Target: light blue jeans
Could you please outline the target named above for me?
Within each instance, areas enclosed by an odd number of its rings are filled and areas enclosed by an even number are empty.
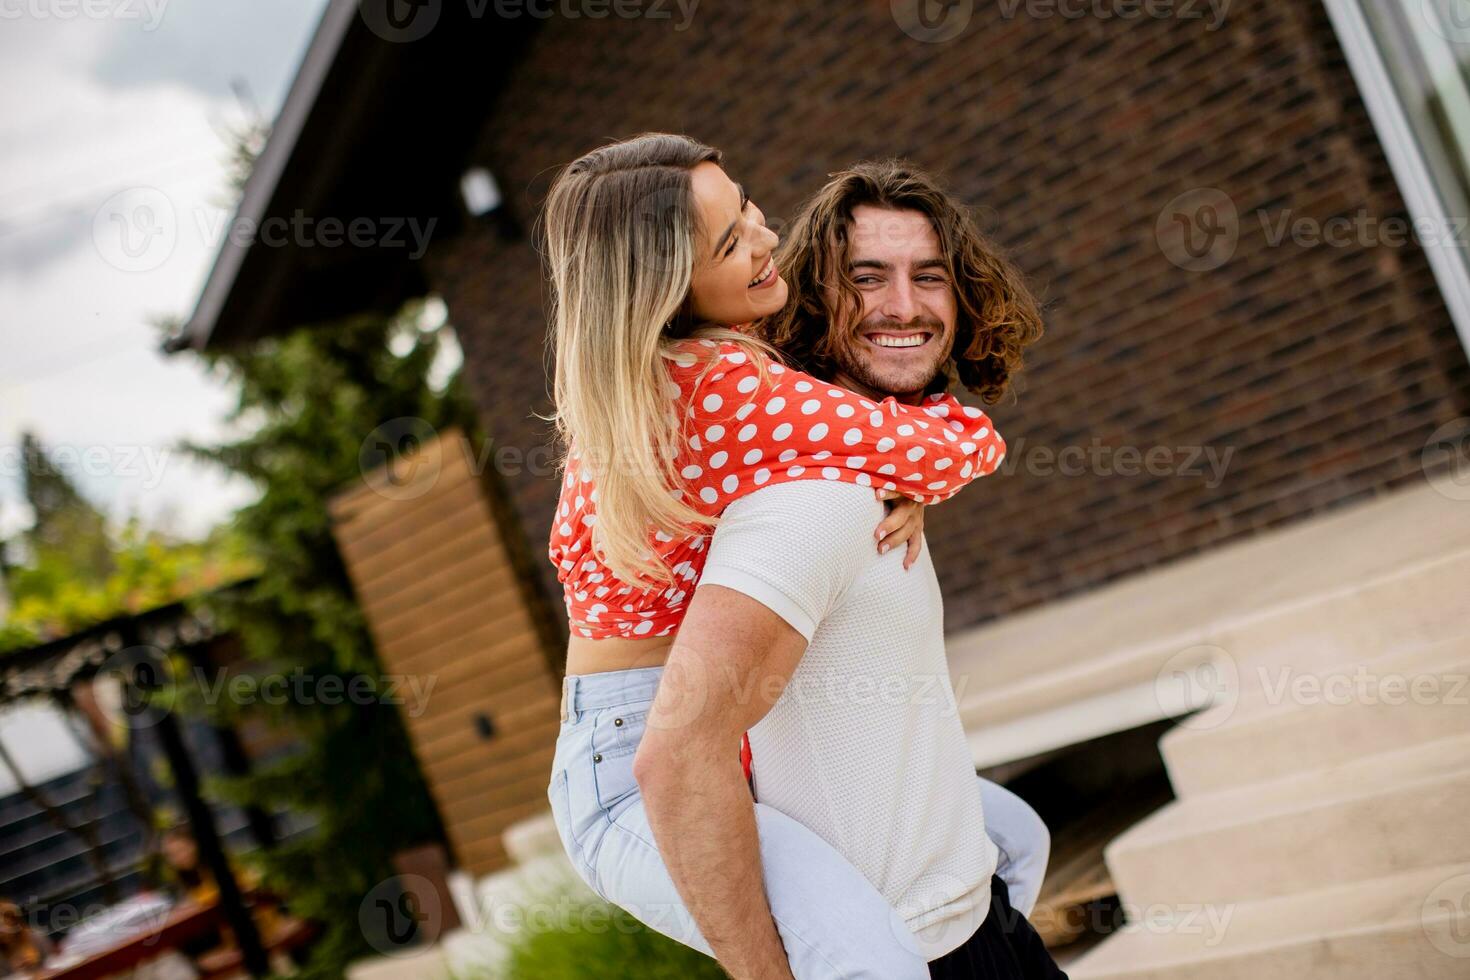
[[[561,726],[547,790],[554,821],[574,869],[597,895],[620,907],[651,928],[712,957],[713,953],[682,901],[657,849],[633,772],[633,758],[663,670],[663,665],[564,677]],[[903,919],[874,886],[835,848],[796,820],[767,805],[753,801],[767,898],[796,979],[871,978],[875,980],[929,980],[930,970]],[[1051,843],[1045,825],[1030,807],[1003,787],[976,776],[987,824],[975,832],[988,832],[1001,854],[996,874],[1006,882],[1015,908],[1028,915],[1038,895]]]

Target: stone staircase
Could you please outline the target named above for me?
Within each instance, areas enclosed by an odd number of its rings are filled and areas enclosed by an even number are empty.
[[[1112,841],[1105,858],[1130,924],[1068,967],[1073,980],[1304,980],[1445,980],[1470,978],[1470,550],[1460,549],[1243,618],[1211,631],[1212,704],[1171,730],[1159,743],[1177,799]]]

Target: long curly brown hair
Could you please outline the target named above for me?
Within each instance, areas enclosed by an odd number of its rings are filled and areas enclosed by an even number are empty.
[[[932,176],[902,160],[865,161],[839,172],[801,207],[795,219],[783,230],[776,256],[777,267],[790,288],[784,309],[754,324],[749,331],[781,351],[798,368],[827,379],[836,374],[835,351],[855,328],[864,306],[848,267],[853,208],[863,205],[895,210],[913,210],[927,215],[936,232],[957,297],[956,339],[945,373],[931,388],[947,387],[958,381],[989,405],[999,401],[1021,369],[1024,350],[1042,336],[1043,324],[1037,303],[1018,271],[978,229],[966,209],[955,201]]]

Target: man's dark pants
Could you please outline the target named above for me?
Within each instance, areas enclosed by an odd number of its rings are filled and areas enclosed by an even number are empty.
[[[962,945],[929,964],[932,980],[1067,980],[1066,974],[1057,966],[1030,922],[1011,906],[1007,887],[1001,878],[992,875],[990,908],[980,928]]]

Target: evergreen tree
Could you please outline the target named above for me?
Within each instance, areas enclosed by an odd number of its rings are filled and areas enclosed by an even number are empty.
[[[419,331],[421,304],[413,303],[398,318],[360,317],[339,324],[307,328],[239,350],[206,352],[201,355],[236,384],[240,395],[228,421],[252,426],[247,435],[218,446],[183,443],[180,449],[251,479],[262,491],[258,500],[237,512],[232,524],[250,544],[262,573],[245,593],[222,604],[211,600],[224,628],[237,631],[248,657],[269,673],[303,674],[314,683],[330,677],[346,691],[359,676],[379,691],[382,673],[331,531],[327,500],[362,477],[362,452],[379,426],[396,419],[417,418],[440,430],[451,425],[474,431],[474,413],[455,378],[441,391],[426,381],[440,349],[441,330]],[[178,704],[206,712],[220,722],[260,718],[295,732],[302,749],[239,780],[212,779],[207,791],[231,802],[310,815],[313,829],[254,857],[267,887],[288,898],[293,912],[316,919],[327,927],[304,975],[339,978],[349,960],[374,953],[359,925],[360,907],[368,891],[394,875],[390,855],[405,847],[443,836],[394,703],[335,704],[283,702],[198,705],[182,685]]]
[[[38,564],[54,558],[87,583],[99,584],[115,571],[105,517],[81,494],[63,469],[32,432],[23,431],[20,455],[23,491],[34,516],[33,524],[25,536],[25,543]]]

